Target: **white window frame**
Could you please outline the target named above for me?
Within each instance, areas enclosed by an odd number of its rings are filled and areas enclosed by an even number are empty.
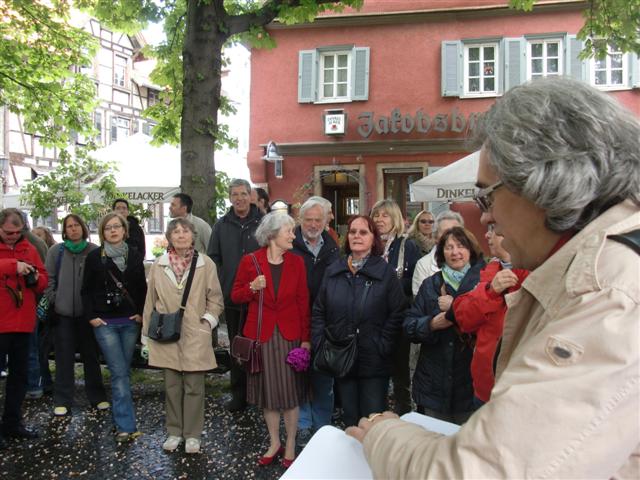
[[[607,55],[604,60],[606,68],[597,70],[606,72],[606,84],[596,84],[596,59],[592,58],[590,61],[590,83],[598,89],[607,90],[621,90],[631,88],[628,84],[629,66],[629,55],[619,50],[613,51],[611,45],[608,45],[607,50]],[[621,55],[622,59],[622,83],[618,84],[611,83],[611,75],[613,70],[611,66],[611,54]]]
[[[352,87],[351,83],[352,73],[352,54],[351,50],[335,50],[331,51],[323,51],[319,52],[318,72],[318,101],[314,103],[341,103],[351,101],[351,91]],[[337,65],[337,59],[339,55],[347,55],[347,73],[346,88],[347,94],[344,96],[339,96],[335,95],[338,86],[337,75],[338,68]],[[334,65],[334,71],[333,88],[334,96],[324,96],[324,87],[325,85],[324,76],[325,68],[324,66],[326,57],[333,57],[335,62]]]
[[[564,49],[563,40],[560,38],[547,38],[543,39],[529,39],[527,43],[526,62],[527,80],[531,80],[533,77],[532,64],[534,59],[532,52],[532,44],[543,44],[543,57],[536,57],[536,59],[542,59],[543,63],[543,69],[541,77],[556,76],[562,76],[564,73]],[[549,59],[555,57],[547,57],[547,45],[554,43],[558,43],[558,54],[557,58],[558,62],[558,72],[549,74],[547,70],[547,63]]]
[[[495,97],[500,95],[500,90],[499,85],[502,80],[500,73],[501,66],[500,55],[500,42],[488,42],[484,43],[464,43],[463,70],[463,97]],[[480,54],[479,62],[481,66],[484,62],[484,47],[494,47],[494,56],[493,60],[494,66],[494,90],[488,91],[484,91],[484,80],[485,78],[483,68],[479,69],[480,89],[479,91],[469,91],[469,49],[474,48],[480,48]]]
[[[114,62],[113,77],[113,86],[119,87],[126,88],[128,59],[121,55],[115,54]],[[117,60],[123,60],[125,65],[121,65]],[[120,80],[120,75],[122,77]]]

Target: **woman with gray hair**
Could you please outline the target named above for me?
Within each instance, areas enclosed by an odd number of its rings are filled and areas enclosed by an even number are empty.
[[[298,346],[310,351],[310,312],[305,265],[301,257],[290,252],[293,246],[295,221],[284,212],[272,212],[264,216],[254,235],[262,248],[253,253],[243,257],[238,268],[231,294],[232,302],[249,305],[243,332],[244,336],[260,341],[262,345],[262,371],[247,375],[247,401],[262,407],[270,438],[269,450],[258,460],[258,465],[270,465],[277,456],[283,456],[282,464],[289,468],[295,457],[295,443],[300,405],[309,400],[306,374],[295,371],[286,364],[287,354]],[[282,449],[279,434],[280,410],[283,414],[287,438],[286,447]]]
[[[185,438],[185,453],[199,453],[204,424],[205,386],[205,372],[217,367],[212,344],[212,332],[218,325],[218,320],[223,310],[223,297],[215,265],[209,257],[197,253],[194,248],[195,229],[191,222],[183,218],[176,218],[169,223],[166,234],[169,245],[166,253],[157,259],[151,267],[148,277],[148,288],[143,317],[143,342],[149,347],[149,365],[164,369],[165,390],[166,426],[168,435],[162,446],[165,451],[175,451]],[[169,313],[179,311],[194,260],[195,269],[184,312],[179,341],[171,343],[159,343],[147,337],[152,312]]]

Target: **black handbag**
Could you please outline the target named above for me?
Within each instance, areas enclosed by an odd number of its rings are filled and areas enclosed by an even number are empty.
[[[358,327],[362,319],[364,306],[372,281],[366,281],[364,291],[361,300],[358,315],[358,320],[356,324],[355,332],[346,336],[346,338],[340,339],[335,338],[330,332],[327,326],[324,330],[324,338],[318,351],[315,356],[313,365],[315,370],[325,373],[336,378],[342,378],[348,375],[353,369],[356,363],[358,354],[357,339],[359,331]]]
[[[184,312],[195,271],[198,256],[198,252],[194,251],[190,269],[182,299],[181,305],[178,311],[170,313],[160,313],[154,308],[151,314],[150,322],[147,335],[150,339],[160,343],[169,343],[178,341],[181,336],[181,329]]]

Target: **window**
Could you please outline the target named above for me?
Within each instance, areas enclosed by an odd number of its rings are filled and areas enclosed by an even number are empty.
[[[142,125],[142,132],[146,135],[151,135],[152,129],[156,124],[157,123],[146,121],[144,121]]]
[[[557,76],[562,74],[562,56],[561,41],[557,39],[532,40],[527,43],[527,78],[532,79],[550,76]]]
[[[152,205],[148,205],[148,209],[151,211],[151,215],[147,220],[148,229],[146,230],[150,233],[163,233],[164,226],[163,225],[163,203],[157,203]]]
[[[369,67],[369,47],[341,46],[333,47],[324,47],[313,50],[304,50],[299,52],[298,91],[298,103],[329,103],[363,101],[368,99]]]
[[[147,98],[147,106],[151,106],[156,104],[159,100],[159,94],[158,90],[148,89]]]
[[[94,113],[94,127],[97,131],[96,137],[95,138],[95,142],[98,144],[102,144],[102,112],[96,111]]]
[[[412,202],[410,198],[410,185],[415,182],[421,179],[424,175],[422,169],[384,169],[384,198],[393,199],[399,206],[404,218],[414,218],[417,213],[422,209],[422,202]]]
[[[127,58],[119,55],[115,55],[114,70],[114,77],[113,82],[115,86],[125,87],[126,74],[127,64]]]
[[[118,117],[112,117],[111,122],[111,142],[116,142],[120,137],[120,139],[128,137],[130,133],[130,120],[126,118]]]
[[[627,83],[627,56],[621,52],[617,46],[613,45],[608,45],[608,53],[606,57],[602,59],[592,59],[592,76],[591,80],[593,85],[600,87],[608,88],[625,87]]]
[[[467,95],[483,95],[488,94],[495,95],[498,91],[498,67],[497,63],[498,55],[498,43],[494,44],[465,45],[464,56],[464,93]]]

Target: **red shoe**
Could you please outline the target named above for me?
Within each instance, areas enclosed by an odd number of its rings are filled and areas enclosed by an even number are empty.
[[[281,461],[281,465],[288,469],[294,462],[295,461],[295,457],[292,459],[288,459],[284,457],[283,457]]]
[[[284,447],[281,446],[275,454],[271,456],[263,456],[258,460],[258,464],[261,466],[266,466],[272,464],[275,459],[279,456],[283,455],[285,450]]]

